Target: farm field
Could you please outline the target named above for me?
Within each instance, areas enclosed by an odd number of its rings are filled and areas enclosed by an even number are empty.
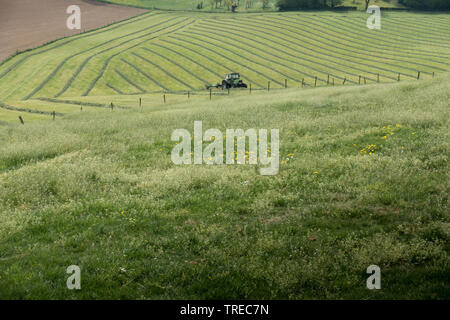
[[[240,72],[244,81],[251,85],[253,90],[277,89],[285,87],[303,87],[384,83],[411,80],[416,82],[420,71],[420,79],[429,79],[450,69],[450,17],[446,14],[384,13],[382,30],[370,30],[365,27],[367,14],[355,12],[343,13],[326,12],[245,14],[212,14],[154,11],[135,18],[94,31],[80,34],[19,55],[0,65],[0,102],[16,109],[26,103],[27,109],[58,112],[62,114],[70,113],[69,103],[63,108],[43,99],[49,99],[77,101],[81,98],[105,97],[101,104],[106,105],[123,96],[152,97],[159,93],[158,102],[164,93],[185,95],[188,91],[203,93],[205,83],[216,84],[227,72]],[[74,112],[80,109],[78,104],[72,104]]]
[[[289,89],[248,94],[234,91],[228,96],[202,100],[198,97],[142,109],[120,109],[71,114],[51,122],[31,121],[25,125],[0,126],[0,299],[407,299],[448,299],[450,291],[448,181],[450,73],[421,81],[326,88]],[[192,132],[193,121],[202,119],[204,128],[280,128],[281,166],[277,176],[261,176],[255,166],[247,165],[174,165],[169,158],[175,143],[169,140],[173,129],[184,128]],[[82,290],[66,290],[66,267],[73,264],[82,268]],[[382,273],[382,290],[367,290],[365,269],[372,264],[380,266]]]
[[[144,13],[146,10],[139,9],[114,5],[88,0],[41,0],[37,1],[33,0],[0,0],[0,63],[4,60],[17,52],[25,51],[44,44],[61,38],[79,33],[79,30],[70,30],[66,28],[66,10],[69,5],[78,5],[82,11],[83,15],[83,30],[89,30],[94,29]]]

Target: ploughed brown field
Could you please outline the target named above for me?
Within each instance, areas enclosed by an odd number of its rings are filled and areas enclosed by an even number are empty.
[[[120,21],[137,15],[146,11],[142,9],[118,6],[90,0],[0,0],[0,62],[8,57],[18,50],[21,51],[41,45],[45,43],[65,36],[72,35],[84,30],[88,30],[100,27],[109,24],[114,21]],[[81,30],[69,30],[66,26],[66,21],[69,16],[66,12],[67,7],[71,5],[78,5],[81,9]]]

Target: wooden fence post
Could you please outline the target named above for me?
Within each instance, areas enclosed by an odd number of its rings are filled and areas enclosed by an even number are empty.
[[[212,98],[212,89],[210,87],[210,93],[209,91],[210,95],[210,101]]]
[[[287,79],[285,79],[285,88],[287,88]]]
[[[343,84],[344,85],[346,81],[346,77],[344,77]]]
[[[164,93],[163,97],[164,105],[166,102],[166,96]]]
[[[364,77],[364,84],[367,84],[366,79],[366,77]]]
[[[422,72],[418,71],[417,81],[418,80],[420,80],[420,73]]]
[[[56,114],[56,113],[54,110],[52,113],[53,120],[55,120]]]
[[[304,78],[302,78],[302,87],[304,87],[305,83]]]
[[[113,103],[111,102],[110,106],[111,110],[112,112],[114,108],[114,107]]]
[[[251,95],[252,89],[252,85],[250,82],[249,87],[249,92]]]
[[[398,73],[398,81],[400,81],[400,73]]]
[[[19,116],[19,119],[22,125],[24,125],[24,121],[22,117],[23,116]]]
[[[361,83],[361,75],[359,75],[359,86]]]
[[[139,98],[139,106],[141,109],[142,105],[142,98]]]
[[[315,82],[314,87],[318,86],[317,85],[317,76],[315,76]]]
[[[188,91],[188,99],[190,99],[190,91]]]
[[[332,84],[334,87],[335,83],[335,78],[333,76],[332,80]]]
[[[378,72],[377,77],[377,83],[381,82],[380,81],[380,76]]]
[[[435,72],[432,72],[432,76],[434,79],[435,73]]]
[[[330,76],[328,73],[327,80],[327,85],[329,85],[330,77]]]
[[[268,81],[267,90],[270,91],[270,81]]]

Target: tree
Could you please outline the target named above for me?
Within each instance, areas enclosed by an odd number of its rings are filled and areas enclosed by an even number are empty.
[[[253,7],[253,0],[245,0],[245,8],[248,9]]]
[[[234,0],[224,0],[224,4],[227,8],[227,10],[231,10],[231,8],[234,2],[232,1]]]
[[[262,9],[265,9],[269,7],[269,0],[260,0],[260,4],[261,2]]]
[[[343,0],[328,0],[328,4],[327,2],[328,7],[333,8],[334,8],[342,4],[343,2]]]
[[[367,11],[370,1],[371,0],[364,0],[365,2],[365,11]]]
[[[277,0],[277,7],[281,10],[286,10],[307,9],[320,9],[331,8],[336,6],[342,3],[342,0]]]

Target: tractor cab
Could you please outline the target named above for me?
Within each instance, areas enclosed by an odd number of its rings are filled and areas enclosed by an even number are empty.
[[[239,73],[229,73],[231,74],[226,74],[225,80],[230,80],[234,81],[235,80],[239,80],[240,78],[240,77]]]

